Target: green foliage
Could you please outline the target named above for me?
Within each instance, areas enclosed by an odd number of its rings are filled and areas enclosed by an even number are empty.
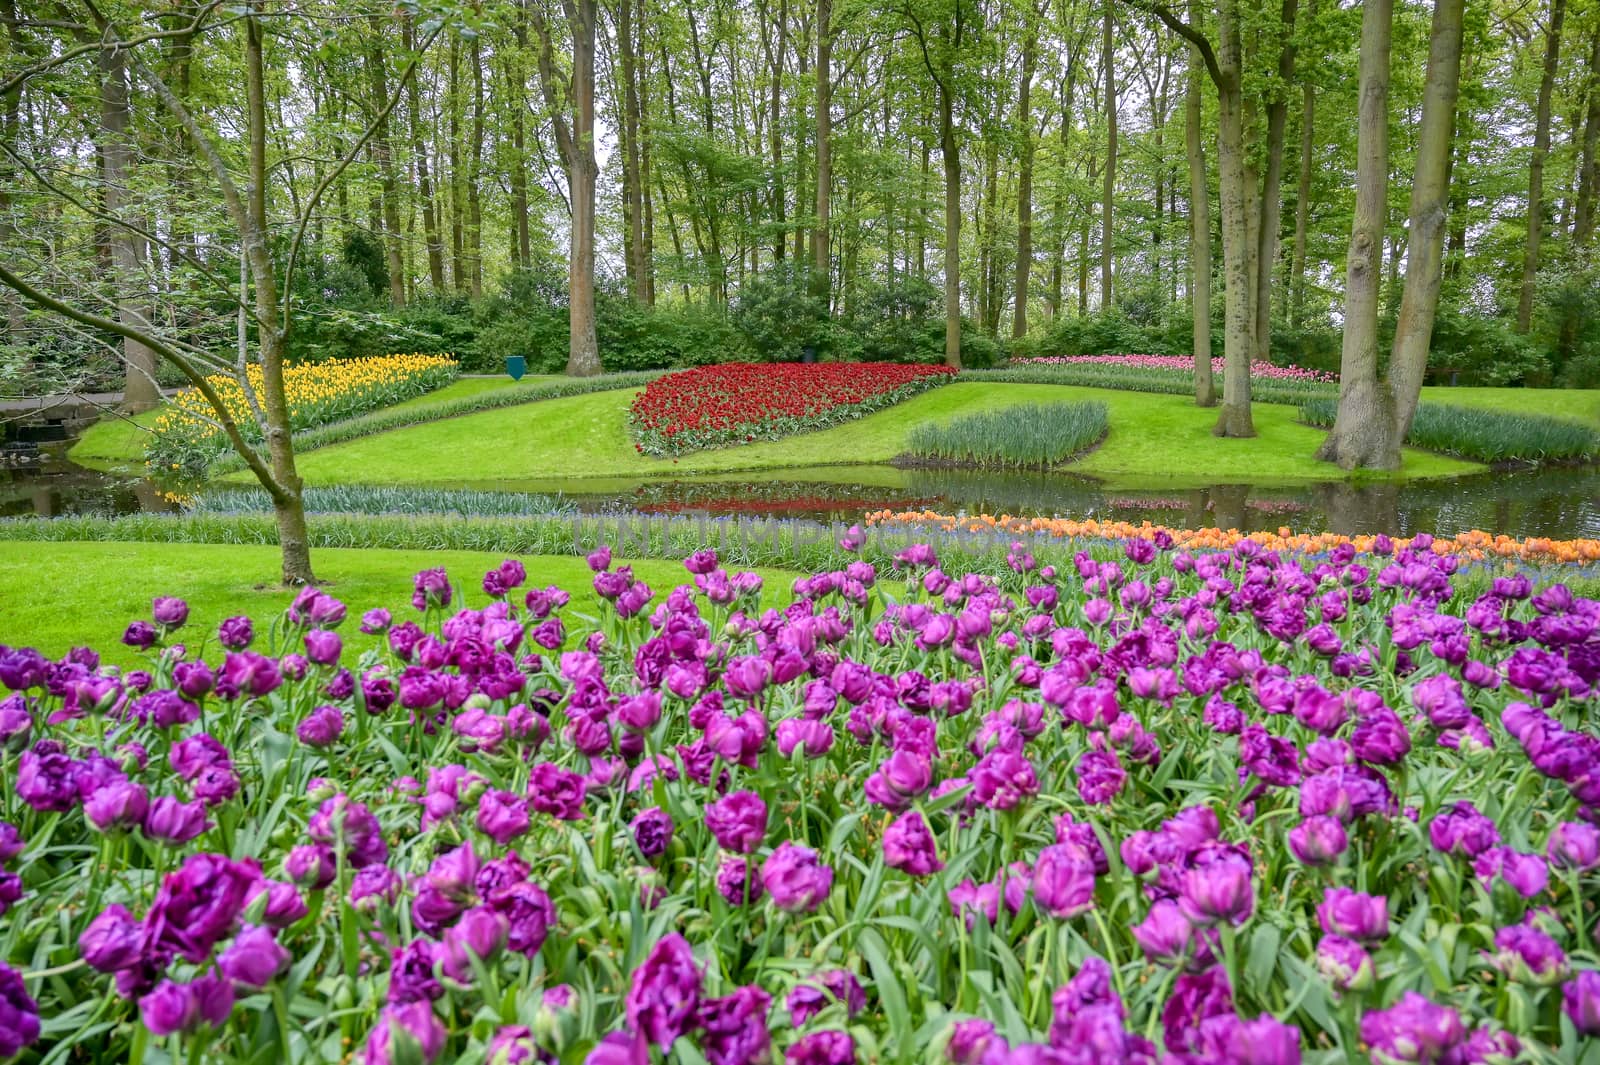
[[[962,378],[982,381],[1016,383],[1056,384],[1175,395],[1192,395],[1194,391],[1193,375],[1186,372],[1147,367],[1086,363],[1019,366],[965,373]],[[1297,405],[1311,397],[1336,394],[1338,386],[1330,384],[1272,379],[1254,378],[1251,385],[1251,398],[1257,402]],[[1220,396],[1224,384],[1218,374],[1213,380]]]
[[[1193,349],[1191,328],[1185,316],[1175,316],[1175,324],[1168,326],[1138,324],[1120,308],[1083,316],[1065,315],[1056,317],[1038,339],[1030,343],[1029,356],[1067,356],[1091,354],[1124,354],[1129,353],[1183,355],[1191,354]]]
[[[1441,382],[1475,386],[1497,386],[1521,384],[1548,378],[1550,366],[1546,352],[1530,338],[1516,332],[1510,320],[1441,308],[1435,319],[1428,361],[1429,373]]]
[[[909,452],[916,457],[939,462],[1005,468],[1047,468],[1065,462],[1075,454],[1099,441],[1108,430],[1108,414],[1106,404],[1094,402],[1027,405],[969,415],[941,424],[929,423],[917,426],[910,435]]]
[[[1537,415],[1425,403],[1420,404],[1404,444],[1484,462],[1558,463],[1591,461],[1600,456],[1600,434],[1579,423]],[[1306,400],[1300,407],[1301,420],[1313,426],[1332,427],[1337,413],[1337,401],[1331,397]]]
[[[731,319],[755,355],[765,361],[800,361],[808,348],[814,357],[836,357],[839,343],[826,296],[812,288],[812,272],[784,261],[744,284],[732,306]]]
[[[378,237],[365,229],[355,228],[347,233],[341,248],[339,262],[365,283],[369,296],[382,296],[388,292],[389,278],[385,249]],[[320,257],[312,256],[313,261],[320,261]]]

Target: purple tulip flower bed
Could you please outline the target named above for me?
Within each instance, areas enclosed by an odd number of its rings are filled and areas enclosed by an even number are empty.
[[[1191,554],[1142,540],[1055,571],[1016,546],[1004,579],[943,573],[930,548],[909,547],[885,573],[864,562],[797,580],[782,610],[763,606],[760,577],[726,571],[708,550],[685,560],[690,582],[661,595],[600,549],[590,560],[604,616],[589,620],[509,559],[468,595],[438,569],[416,575],[410,618],[374,608],[356,620],[328,593],[306,589],[271,627],[230,618],[215,635],[189,632],[182,600],[162,597],[122,640],[149,653],[148,669],[118,673],[85,647],[57,661],[0,646],[0,965],[0,1058],[61,1061],[762,1063],[932,1062],[989,1065],[1600,1062],[1600,990],[1593,900],[1600,896],[1600,751],[1593,691],[1600,678],[1600,603],[1513,576],[1472,601],[1451,594],[1455,559],[1409,550],[1364,564],[1346,546],[1315,562],[1260,550]],[[381,648],[356,655],[338,633],[348,623]]]

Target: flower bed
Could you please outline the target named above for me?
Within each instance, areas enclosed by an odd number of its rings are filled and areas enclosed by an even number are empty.
[[[1449,538],[1425,534],[1422,540],[1375,535],[1346,536],[1335,533],[1296,534],[1284,526],[1275,534],[1214,528],[1186,529],[1116,521],[999,515],[948,515],[929,510],[879,511],[865,515],[867,525],[920,527],[932,530],[1045,537],[1067,540],[1161,540],[1189,550],[1233,550],[1247,540],[1260,549],[1310,555],[1322,554],[1348,546],[1363,555],[1390,555],[1394,550],[1418,543],[1434,554],[1454,556],[1474,563],[1509,560],[1562,565],[1591,565],[1600,561],[1600,539],[1555,540],[1539,537],[1520,539],[1473,530]]]
[[[288,365],[283,374],[291,430],[309,429],[401,402],[440,388],[455,377],[458,363],[444,355],[398,354]],[[175,395],[153,424],[154,434],[146,450],[146,461],[153,469],[202,471],[214,460],[231,449],[226,436],[215,423],[215,413],[209,403],[196,389],[188,388]],[[260,442],[261,428],[243,388],[233,375],[219,374],[208,377],[247,439]],[[247,366],[247,377],[259,403],[264,380],[259,365]]]
[[[1093,355],[1038,357],[1010,360],[1009,366],[1089,365],[1099,365],[1179,372],[1192,375],[1194,371],[1194,357],[1145,354],[1099,354]],[[1251,376],[1253,380],[1287,381],[1311,383],[1338,383],[1338,374],[1292,366],[1278,366],[1262,360],[1256,360],[1251,363]],[[1225,358],[1218,356],[1211,359],[1214,376],[1221,377],[1225,368]]]
[[[838,425],[884,408],[927,389],[953,380],[956,372],[949,367],[879,363],[766,364],[730,363],[692,368],[667,375],[645,386],[630,408],[629,429],[639,453],[657,456],[678,455],[693,451],[783,437]]]
[[[908,546],[882,573],[864,561],[796,580],[784,611],[769,610],[759,576],[727,572],[709,550],[684,560],[691,581],[662,596],[601,550],[590,557],[601,617],[587,626],[513,559],[488,572],[469,596],[438,569],[415,575],[410,610],[365,612],[308,588],[271,627],[229,618],[214,639],[188,634],[183,600],[159,597],[122,640],[149,653],[149,669],[118,674],[83,647],[58,662],[0,647],[0,906],[0,1056],[50,1052],[60,1060],[338,1061],[386,1062],[642,1062],[677,1045],[674,1059],[737,1062],[1155,1063],[1454,1062],[1579,1061],[1600,1029],[1592,896],[1600,885],[1600,745],[1591,714],[1600,671],[1600,602],[1505,577],[1473,602],[1451,597],[1456,562],[1420,540],[1368,565],[1346,544],[1315,565],[1244,539],[1226,552],[1176,550],[1160,535],[1053,570],[1017,545],[1002,578],[943,572],[927,545]]]

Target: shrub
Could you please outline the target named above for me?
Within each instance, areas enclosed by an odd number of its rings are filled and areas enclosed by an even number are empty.
[[[964,416],[942,424],[929,423],[916,426],[909,439],[909,453],[919,458],[941,462],[1007,468],[1047,468],[1061,463],[1100,440],[1108,429],[1106,405],[1096,402],[1021,405]]]
[[[1546,377],[1550,369],[1547,355],[1532,339],[1516,332],[1511,321],[1441,308],[1435,319],[1428,361],[1428,373],[1440,383],[1479,386],[1499,386],[1520,384]]]

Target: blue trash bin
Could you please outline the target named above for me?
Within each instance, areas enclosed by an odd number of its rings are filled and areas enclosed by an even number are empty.
[[[520,380],[526,372],[526,356],[509,356],[505,358],[506,373],[514,380]]]

